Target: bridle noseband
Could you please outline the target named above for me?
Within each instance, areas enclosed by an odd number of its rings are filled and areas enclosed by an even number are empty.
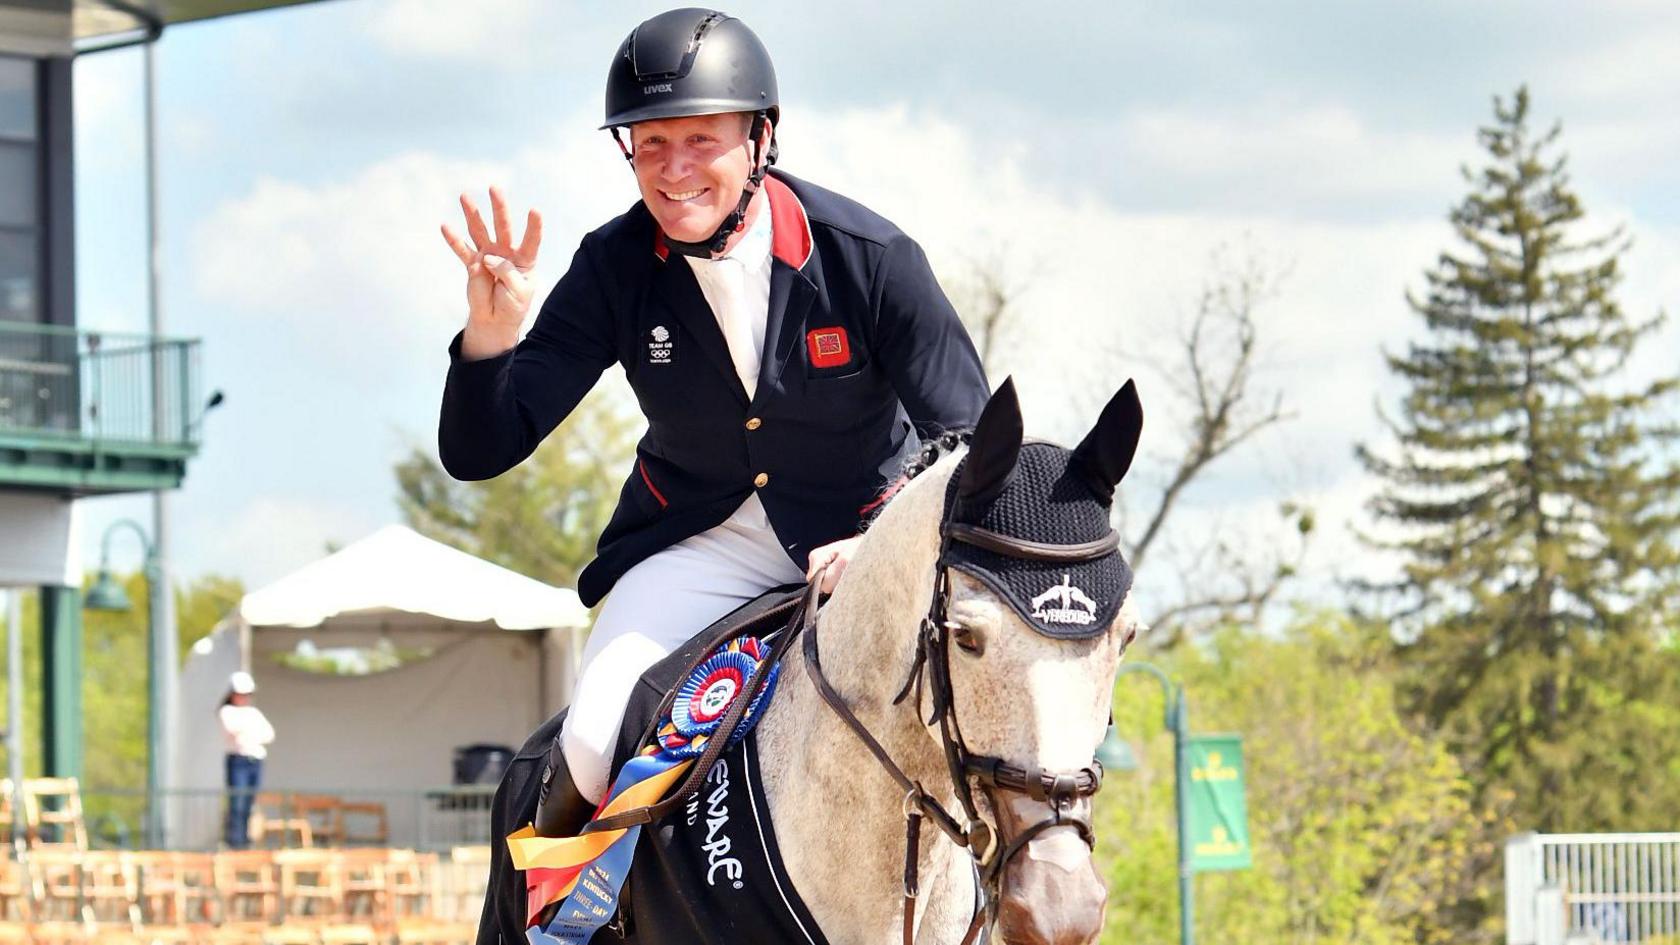
[[[966,819],[961,821],[905,774],[856,716],[821,671],[813,602],[806,608],[803,646],[806,668],[821,698],[859,739],[905,793],[906,846],[903,925],[905,945],[914,942],[914,901],[918,895],[919,838],[922,819],[929,819],[955,844],[968,849],[977,869],[985,907],[978,909],[961,943],[968,945],[997,917],[1005,868],[1012,857],[1042,832],[1064,826],[1075,828],[1087,846],[1094,847],[1095,835],[1089,820],[1073,814],[1074,803],[1095,794],[1101,787],[1103,769],[1098,761],[1071,773],[1016,766],[1000,758],[976,754],[966,746],[955,711],[950,669],[950,545],[956,541],[1014,558],[1044,562],[1067,563],[1091,561],[1116,552],[1119,536],[1111,530],[1094,541],[1065,545],[1029,541],[947,519],[941,525],[941,546],[932,601],[919,629],[916,655],[893,705],[901,704],[915,691],[918,717],[938,726],[950,780]],[[994,792],[1015,792],[1050,804],[1051,815],[1023,830],[1000,849],[998,828],[980,818],[969,779],[978,783],[1001,822],[1001,809]],[[924,687],[932,701],[929,713],[922,713]],[[820,576],[811,583],[813,589],[821,584]]]

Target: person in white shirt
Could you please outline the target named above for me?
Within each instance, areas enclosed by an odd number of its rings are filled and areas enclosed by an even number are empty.
[[[274,740],[275,732],[267,717],[251,702],[255,687],[253,678],[248,672],[238,671],[230,675],[230,690],[217,713],[223,730],[226,755],[226,783],[228,790],[227,818],[224,839],[229,848],[242,849],[248,846],[248,821],[268,745]]]

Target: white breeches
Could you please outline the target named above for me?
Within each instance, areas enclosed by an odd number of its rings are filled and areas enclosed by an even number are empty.
[[[608,791],[612,756],[629,695],[643,672],[717,619],[777,585],[800,582],[805,577],[780,544],[755,494],[722,524],[652,555],[627,571],[611,590],[586,642],[580,674],[562,732],[562,748],[576,788],[585,798],[598,803]]]

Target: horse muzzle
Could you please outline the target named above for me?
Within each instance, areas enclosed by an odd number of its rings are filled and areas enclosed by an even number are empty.
[[[1034,837],[1005,865],[998,917],[998,930],[1005,945],[1092,945],[1102,932],[1107,890],[1093,862],[1092,853],[1078,831],[1069,826],[1050,829]],[[999,815],[1004,836],[1013,836],[1045,817],[1045,804],[1020,797],[1010,797]],[[1090,803],[1088,797],[1074,805],[1076,814],[1088,819]]]

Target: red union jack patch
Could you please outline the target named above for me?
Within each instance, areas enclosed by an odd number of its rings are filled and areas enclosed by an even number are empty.
[[[852,360],[847,333],[843,327],[816,328],[807,334],[807,344],[812,366],[818,368],[826,368],[847,364]]]

